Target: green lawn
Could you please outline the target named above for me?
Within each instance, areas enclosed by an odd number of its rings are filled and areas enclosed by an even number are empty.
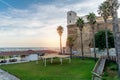
[[[92,76],[91,71],[93,70],[95,63],[93,59],[87,59],[81,60],[80,58],[76,58],[71,60],[73,61],[70,63],[68,63],[68,60],[63,60],[63,65],[60,65],[59,59],[55,59],[51,65],[50,60],[47,61],[47,66],[45,67],[42,62],[43,61],[39,61],[39,64],[37,64],[34,62],[30,62],[26,63],[16,64],[4,65],[0,66],[0,68],[5,70],[21,79],[22,80],[91,80]]]

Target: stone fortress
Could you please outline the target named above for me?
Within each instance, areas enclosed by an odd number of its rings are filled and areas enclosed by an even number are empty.
[[[79,51],[77,52],[81,53],[81,44],[80,41],[81,43],[80,39],[81,41],[80,36],[81,36],[80,33],[79,29],[76,24],[76,22],[79,17],[78,17],[76,12],[72,11],[68,11],[67,14],[67,37],[71,36],[74,40],[75,38],[73,49],[73,51]],[[81,19],[82,17],[85,23],[85,25],[84,25],[82,33],[84,34],[82,34],[83,40],[83,47],[84,53],[90,53],[91,52],[90,49],[91,48],[93,47],[92,42],[93,44],[92,40],[93,38],[92,29],[90,25],[87,20],[87,16],[81,16]],[[100,30],[101,30],[105,29],[105,25],[104,21],[102,17],[97,17],[96,20],[97,22],[95,26],[94,25],[95,29],[95,33]],[[113,31],[112,20],[112,19],[113,18],[109,17],[107,23],[108,21],[107,25],[107,28],[112,31]],[[67,52],[69,52],[69,48],[67,44],[66,47]],[[120,18],[119,20],[119,26],[120,24]]]

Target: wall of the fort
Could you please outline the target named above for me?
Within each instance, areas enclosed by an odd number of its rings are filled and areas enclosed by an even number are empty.
[[[67,29],[68,35],[69,36],[71,36],[74,40],[75,38],[73,49],[74,51],[78,51],[81,52],[81,42],[80,35],[81,37],[79,29],[77,26],[78,25],[68,25],[67,27],[68,31]],[[82,38],[83,36],[83,42],[84,52],[85,52],[89,53],[90,51],[90,47],[92,39],[91,35],[92,37],[92,33],[90,33],[91,27],[87,24],[86,23],[87,27],[86,29],[84,26],[82,33],[83,33]],[[67,51],[69,51],[68,44],[67,46]]]
[[[80,39],[81,35],[80,36],[80,31],[76,24],[75,25],[77,18],[78,20],[77,14],[73,11],[69,11],[67,14],[67,30],[68,38],[70,36],[74,38],[72,39],[75,39],[74,43],[73,50],[78,51],[79,51],[80,54],[81,51],[81,45],[80,41],[81,43]],[[91,24],[89,24],[85,21],[86,22],[83,28],[83,32],[82,30],[83,36],[82,34],[83,40],[83,44],[84,52],[86,53],[90,53],[90,48],[94,47],[93,46],[93,41],[92,43],[93,39],[93,36],[92,29],[90,25]],[[105,29],[105,27],[107,24],[107,28],[112,31],[113,31],[113,29],[111,17],[109,18],[108,22],[105,26],[105,24],[102,18],[102,17],[97,17],[97,21],[96,19],[97,22],[95,26],[94,25],[95,31],[96,33],[97,31]],[[69,48],[67,45],[66,50],[67,48],[67,52],[69,52]],[[119,21],[119,30],[120,28],[120,19]]]
[[[92,38],[93,40],[92,28],[91,27],[87,22],[83,28],[83,32],[82,30],[83,36],[82,34],[83,40],[83,44],[84,52],[86,53],[90,53],[90,48],[93,47],[92,43],[93,45]],[[76,23],[72,24],[68,24],[67,27],[67,32],[68,36],[74,37],[72,38],[75,39],[73,49],[74,51],[78,51],[81,52],[81,45],[80,41],[81,43],[80,39],[81,41],[80,37],[81,35],[80,34],[79,27],[78,29],[77,25],[74,24]],[[105,29],[105,24],[102,20],[102,22],[97,22],[97,24],[93,27],[95,28],[95,32],[97,32],[97,31]],[[113,31],[113,28],[112,23],[110,20],[107,24],[107,28],[112,31]],[[67,48],[67,52],[69,52],[69,48],[67,44],[66,50]],[[120,19],[119,21],[119,28],[120,26]]]

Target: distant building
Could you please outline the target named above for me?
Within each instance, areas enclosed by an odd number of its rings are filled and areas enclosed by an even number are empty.
[[[70,36],[74,38],[75,39],[73,49],[75,51],[81,52],[80,37],[80,35],[81,37],[80,32],[76,24],[76,22],[79,17],[78,15],[77,17],[77,13],[73,11],[68,11],[67,14],[67,36]],[[83,29],[83,33],[82,31],[83,35],[82,34],[83,38],[83,42],[84,52],[86,53],[90,53],[90,48],[92,48],[93,47],[92,42],[93,36],[91,27],[88,22],[87,17],[88,16],[81,16],[81,19],[82,17],[85,23],[85,25]],[[97,31],[105,29],[105,25],[104,21],[102,17],[97,17],[96,20],[97,22],[95,26],[95,32],[97,32]],[[112,19],[110,16],[108,20],[107,26],[109,30],[113,31],[112,20]],[[67,52],[69,52],[69,48],[67,44],[66,50],[67,48]],[[120,18],[119,20],[119,26],[120,24]]]
[[[49,50],[29,50],[25,51],[6,51],[0,52],[0,64],[1,62],[1,61],[6,60],[7,60],[8,63],[10,59],[16,59],[16,61],[32,61],[39,60],[39,56],[43,54],[43,53],[46,54],[59,53],[57,51]]]

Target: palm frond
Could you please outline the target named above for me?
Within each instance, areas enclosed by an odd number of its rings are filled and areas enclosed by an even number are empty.
[[[79,28],[82,29],[84,25],[85,24],[83,19],[82,18],[78,18],[77,22],[76,23]]]
[[[71,47],[74,45],[74,39],[73,38],[69,36],[67,39],[67,44],[70,48]]]
[[[87,20],[88,20],[90,24],[95,24],[96,22],[96,15],[93,13],[89,13],[89,15],[87,15]]]
[[[110,14],[113,15],[114,14],[114,10],[115,11],[119,8],[120,4],[118,1],[119,0],[107,0],[107,1],[109,5],[108,7],[109,9]]]
[[[104,2],[99,6],[98,10],[98,14],[99,14],[105,19],[103,20],[107,20],[110,15],[109,7],[109,3],[106,1]]]
[[[62,35],[63,31],[63,27],[62,26],[58,26],[57,31],[60,36]]]

